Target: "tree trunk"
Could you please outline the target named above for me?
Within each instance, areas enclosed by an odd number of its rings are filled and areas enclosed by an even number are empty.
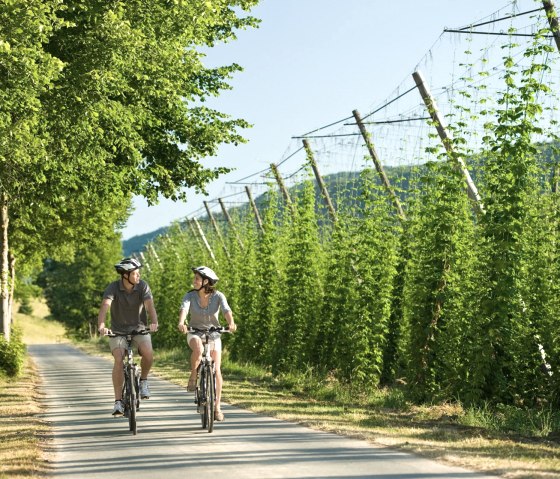
[[[13,311],[14,297],[14,293],[16,281],[15,276],[15,266],[16,260],[13,254],[9,254],[9,259],[10,272],[9,281],[9,289],[8,316],[10,319],[10,324],[13,325],[14,321]]]
[[[11,326],[9,302],[9,283],[8,238],[8,226],[9,222],[8,213],[8,200],[6,194],[2,193],[0,201],[0,225],[2,237],[0,244],[1,253],[0,276],[0,300],[1,332],[9,343],[10,338]]]

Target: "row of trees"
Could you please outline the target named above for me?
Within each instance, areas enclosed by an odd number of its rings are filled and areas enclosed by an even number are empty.
[[[233,119],[204,105],[204,99],[229,88],[227,81],[240,67],[235,64],[214,68],[205,68],[200,48],[234,39],[236,30],[257,25],[256,18],[242,15],[256,4],[258,0],[228,0],[217,2],[201,0],[116,0],[112,1],[86,0],[6,0],[0,6],[0,296],[0,331],[7,342],[10,338],[12,303],[16,278],[25,279],[46,257],[67,262],[88,263],[86,252],[95,244],[97,252],[118,241],[114,233],[127,217],[133,195],[143,195],[151,204],[160,196],[180,199],[186,186],[201,190],[227,168],[207,169],[197,161],[201,158],[215,154],[219,144],[243,142],[238,130],[247,126],[246,121]]]

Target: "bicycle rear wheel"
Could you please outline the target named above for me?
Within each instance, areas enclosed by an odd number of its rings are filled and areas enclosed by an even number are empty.
[[[136,408],[136,393],[134,371],[135,370],[129,369],[128,374],[126,380],[126,399],[128,404],[128,408],[129,428],[135,436],[137,433]]]
[[[207,418],[207,428],[209,433],[213,432],[214,421],[215,405],[215,381],[214,372],[211,365],[207,365],[206,380],[207,400],[206,404]]]
[[[137,412],[140,408],[140,370],[135,364],[134,369],[134,380],[136,403],[135,401],[136,406],[136,410]]]

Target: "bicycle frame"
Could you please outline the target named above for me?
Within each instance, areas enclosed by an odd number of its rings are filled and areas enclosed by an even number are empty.
[[[132,344],[133,337],[140,334],[144,335],[150,333],[147,331],[141,331],[139,332],[133,332],[129,334],[122,334],[110,333],[108,336],[112,337],[121,336],[125,338],[127,343],[126,353],[123,359],[123,367],[124,379],[122,393],[122,399],[125,411],[124,414],[129,420],[129,429],[135,436],[137,433],[137,426],[136,413],[140,408],[140,397],[139,390],[140,376],[141,372],[139,367],[135,361]]]
[[[133,335],[126,335],[127,345],[127,349],[125,361],[123,363],[124,372],[123,397],[125,409],[125,414],[129,419],[129,426],[134,435],[137,433],[137,428],[136,413],[140,406],[139,384],[140,376],[140,370],[134,359],[132,344],[132,339]]]
[[[215,393],[216,389],[215,382],[215,365],[210,353],[210,349],[208,343],[208,334],[206,334],[205,339],[202,359],[197,370],[197,391],[200,393],[194,397],[198,397],[198,406],[202,409],[201,414],[202,427],[207,428],[209,433],[213,431]]]
[[[201,414],[202,429],[207,429],[209,433],[213,432],[216,392],[215,365],[211,355],[209,344],[211,333],[216,332],[221,334],[229,330],[226,328],[217,328],[213,327],[208,329],[201,329],[189,328],[189,332],[199,332],[204,333],[203,342],[203,351],[201,360],[197,368],[197,377],[194,401],[197,406],[197,412]]]

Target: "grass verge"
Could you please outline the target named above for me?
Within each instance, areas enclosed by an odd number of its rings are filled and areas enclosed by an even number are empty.
[[[0,479],[36,478],[43,477],[48,471],[48,463],[45,459],[43,452],[48,431],[48,426],[40,419],[39,415],[42,411],[36,394],[37,388],[37,375],[31,362],[27,358],[23,372],[18,378],[8,378],[0,375],[0,431],[2,439],[0,450]]]
[[[394,447],[448,464],[513,479],[529,479],[560,478],[560,445],[557,440],[538,436],[540,432],[546,432],[549,420],[544,419],[542,426],[535,424],[534,435],[528,436],[487,427],[485,422],[492,413],[489,409],[463,409],[459,404],[445,404],[430,406],[415,406],[407,402],[400,390],[381,390],[368,395],[356,394],[334,381],[325,381],[312,375],[273,378],[267,371],[253,365],[241,365],[230,362],[226,356],[223,367],[225,381],[224,402],[266,415],[301,424],[316,429],[363,439],[373,444]],[[156,374],[186,387],[187,377],[187,355],[185,350],[161,351],[157,352]],[[512,412],[499,411],[492,414],[512,418]]]
[[[449,464],[513,479],[537,479],[560,478],[560,443],[546,435],[557,426],[556,419],[546,411],[526,420],[535,424],[533,435],[508,432],[504,428],[515,414],[508,410],[496,411],[489,408],[464,410],[458,403],[419,407],[408,403],[399,389],[383,390],[367,395],[356,394],[334,381],[317,378],[310,372],[306,375],[274,378],[265,370],[250,364],[236,364],[228,361],[226,355],[223,368],[225,379],[224,402],[263,414],[298,423],[320,430],[361,438],[373,444],[395,447]],[[0,449],[1,478],[40,478],[49,471],[42,452],[48,427],[36,417],[41,411],[35,395],[37,379],[32,365],[28,361],[23,375],[16,380],[0,378],[0,434],[7,439]],[[187,381],[187,350],[157,350],[154,373],[184,387]],[[42,317],[41,308],[34,308],[35,316],[22,318],[18,322],[23,330],[25,342],[58,342],[63,336],[63,327]],[[102,341],[79,344],[88,353],[109,357],[107,341]],[[42,331],[38,338],[35,334],[37,330]]]
[[[2,440],[0,447],[0,479],[41,478],[48,474],[50,468],[45,453],[48,440],[49,429],[48,424],[41,420],[42,407],[38,396],[39,378],[31,359],[26,357],[22,373],[13,379],[0,374],[0,436]],[[48,309],[43,301],[33,301],[32,305],[33,311],[32,315],[14,314],[14,322],[22,330],[24,344],[60,342],[64,340],[64,328],[60,323],[47,319]]]

